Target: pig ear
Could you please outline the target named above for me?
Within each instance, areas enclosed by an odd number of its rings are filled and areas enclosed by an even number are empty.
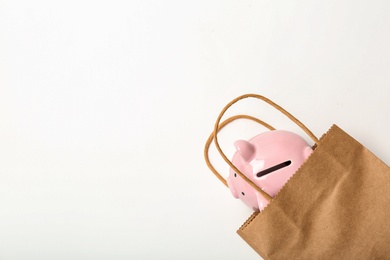
[[[235,142],[234,145],[237,151],[242,157],[244,160],[248,162],[252,160],[254,156],[255,152],[255,147],[247,141],[241,140],[239,140]]]

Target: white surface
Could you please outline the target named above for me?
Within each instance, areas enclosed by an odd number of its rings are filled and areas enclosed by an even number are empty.
[[[257,255],[235,232],[251,213],[223,187],[207,168],[203,160],[203,146],[219,112],[228,101],[244,93],[253,92],[265,95],[283,106],[304,122],[320,137],[335,122],[389,164],[390,160],[389,118],[390,78],[390,5],[388,1],[84,1],[12,1],[2,0],[0,7],[0,260],[33,259],[258,259]],[[285,118],[254,102],[241,110],[255,113],[279,128],[291,130],[295,129]],[[228,154],[232,152],[230,143],[239,131],[248,135],[250,131],[239,127],[221,136]],[[227,167],[214,157],[218,168],[227,172]]]

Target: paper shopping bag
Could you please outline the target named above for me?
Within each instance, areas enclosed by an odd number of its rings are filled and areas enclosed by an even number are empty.
[[[338,127],[334,125],[319,141],[314,152],[263,211],[254,213],[242,226],[237,232],[255,251],[265,259],[308,259],[312,260],[323,259],[390,259],[390,168],[362,145]]]

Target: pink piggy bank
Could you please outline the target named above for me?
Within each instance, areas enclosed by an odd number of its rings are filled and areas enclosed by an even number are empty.
[[[248,141],[240,140],[235,142],[236,152],[233,157],[232,163],[248,178],[260,188],[273,197],[275,196],[289,179],[298,169],[314,150],[298,135],[291,132],[279,130],[265,132],[256,136]],[[227,180],[229,188],[235,198],[239,198],[248,206],[256,211],[263,210],[269,203],[265,198],[230,168],[230,174]]]

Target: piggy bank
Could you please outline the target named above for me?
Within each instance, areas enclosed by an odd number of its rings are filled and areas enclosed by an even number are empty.
[[[236,151],[233,157],[232,162],[245,176],[272,197],[274,197],[309,156],[313,151],[311,147],[298,135],[291,132],[279,130],[265,132],[256,136],[248,141],[240,140],[235,142]],[[248,206],[256,211],[261,211],[270,203],[258,192],[236,173],[231,168],[227,183],[234,197],[240,199]]]

